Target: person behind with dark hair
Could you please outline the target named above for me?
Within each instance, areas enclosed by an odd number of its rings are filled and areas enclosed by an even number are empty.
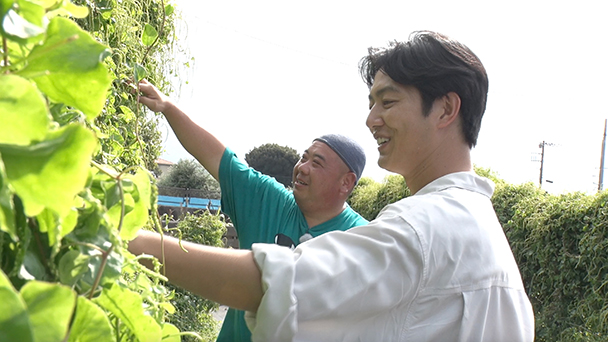
[[[181,250],[174,239],[165,240],[166,268],[169,278],[181,279],[186,271],[201,275],[188,284],[191,290],[205,297],[246,310],[246,318],[254,341],[534,341],[534,316],[519,270],[491,202],[494,183],[474,173],[470,152],[476,141],[486,104],[488,81],[485,69],[476,55],[464,45],[439,33],[424,31],[414,33],[407,42],[393,43],[386,49],[370,49],[360,64],[360,72],[370,89],[370,110],[366,123],[378,145],[380,167],[403,176],[412,195],[386,207],[367,225],[343,231],[330,232],[299,245],[294,251],[267,244],[254,244],[251,251],[231,251],[188,244],[191,250],[185,261],[178,256]],[[160,249],[157,240],[144,233],[132,242],[132,252],[142,252],[145,246],[157,256]]]
[[[332,230],[346,230],[369,222],[349,207],[346,201],[362,174],[366,161],[363,149],[359,144],[347,136],[338,134],[327,134],[313,140],[293,169],[293,183],[290,191],[272,177],[262,174],[243,163],[231,149],[227,147],[208,131],[196,124],[169,99],[159,92],[156,87],[144,80],[138,85],[142,93],[138,100],[150,109],[164,114],[182,144],[210,173],[221,185],[221,210],[230,217],[237,232],[240,249],[250,249],[253,243],[271,243],[292,248],[302,242]],[[226,314],[217,341],[235,342],[251,340],[251,333],[246,325],[243,311],[230,308]]]

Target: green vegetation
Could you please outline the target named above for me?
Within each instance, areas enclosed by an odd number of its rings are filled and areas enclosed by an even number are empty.
[[[0,123],[0,302],[0,341],[181,341],[180,335],[197,335],[180,331],[168,318],[177,311],[172,303],[175,295],[164,286],[165,276],[140,266],[137,258],[127,251],[126,246],[140,228],[161,229],[156,210],[156,188],[151,172],[160,151],[159,134],[156,128],[156,116],[142,112],[133,94],[133,85],[145,76],[165,89],[171,69],[164,68],[163,56],[170,51],[174,40],[173,29],[174,7],[160,0],[50,1],[0,0]]]
[[[181,188],[179,189],[159,189],[161,194],[179,196],[178,193],[183,192],[183,189],[196,190],[200,191],[192,191],[192,197],[218,199],[222,196],[219,184],[200,163],[194,160],[188,159],[180,159],[175,165],[171,166],[169,170],[161,176],[158,182],[158,187]]]

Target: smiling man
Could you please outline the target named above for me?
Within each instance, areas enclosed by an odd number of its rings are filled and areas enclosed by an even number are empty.
[[[414,33],[407,42],[393,43],[386,49],[371,49],[360,65],[360,72],[370,88],[370,110],[366,123],[378,144],[379,166],[403,176],[413,195],[385,207],[368,225],[341,231],[329,232],[296,247],[294,251],[267,244],[254,244],[251,251],[233,251],[193,246],[194,254],[187,258],[196,263],[195,273],[214,274],[213,279],[197,278],[191,289],[203,296],[247,310],[247,322],[253,333],[253,341],[443,341],[529,342],[534,340],[534,320],[533,311],[510,247],[492,206],[493,182],[474,174],[470,153],[476,142],[485,108],[488,86],[487,73],[478,57],[466,46],[441,34],[426,31]],[[165,247],[168,255],[176,256],[180,249],[175,240],[167,239]],[[185,262],[173,256],[166,266],[179,269]],[[134,245],[144,244],[148,237],[144,235],[134,241]]]
[[[231,219],[237,232],[240,249],[250,249],[253,243],[274,243],[294,249],[299,243],[333,230],[345,230],[368,222],[349,207],[346,201],[362,174],[366,160],[362,147],[350,138],[337,134],[328,134],[315,139],[293,168],[293,192],[287,189],[273,178],[258,172],[244,164],[236,155],[213,135],[195,123],[169,99],[150,83],[143,81],[139,84],[141,92],[140,102],[153,110],[164,114],[183,146],[219,181],[221,189],[221,208]],[[251,341],[251,334],[244,321],[244,312],[230,308],[226,315],[217,341]]]

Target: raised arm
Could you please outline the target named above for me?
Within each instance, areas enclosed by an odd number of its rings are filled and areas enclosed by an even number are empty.
[[[183,241],[182,244],[188,253],[181,249],[176,238],[167,236],[163,237],[165,261],[164,268],[165,274],[170,282],[191,292],[213,301],[238,309],[256,312],[263,294],[261,284],[261,274],[250,250],[229,249],[206,246]],[[140,230],[138,237],[129,243],[129,251],[137,256],[143,253],[152,255],[162,261],[161,254],[161,239],[158,233],[144,230]],[[143,262],[145,266],[150,267],[150,263]]]
[[[195,123],[167,97],[163,94],[153,85],[145,80],[141,80],[139,84],[141,94],[137,100],[155,112],[162,112],[168,121],[183,147],[202,164],[209,173],[218,181],[219,165],[225,149],[225,145],[210,133]]]

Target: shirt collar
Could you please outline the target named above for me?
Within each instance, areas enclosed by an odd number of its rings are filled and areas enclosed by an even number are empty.
[[[450,188],[459,188],[471,191],[477,192],[490,198],[494,191],[495,185],[491,180],[479,176],[473,172],[458,172],[454,173],[451,173],[436,179],[425,186],[413,196],[424,195],[430,193],[444,190]]]

